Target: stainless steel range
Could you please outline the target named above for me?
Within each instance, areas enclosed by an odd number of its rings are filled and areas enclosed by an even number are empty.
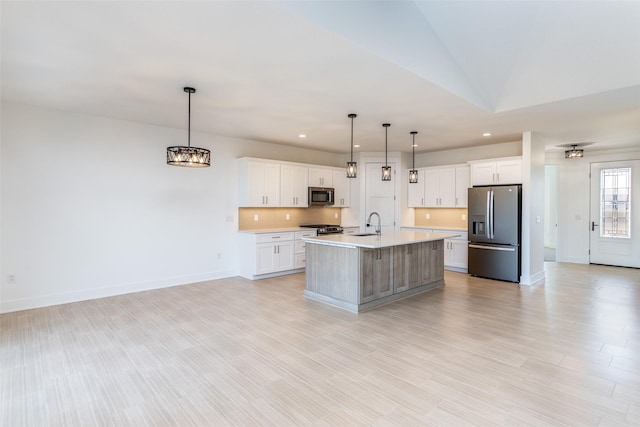
[[[317,232],[317,235],[338,234],[343,233],[343,227],[338,225],[324,224],[304,224],[299,227],[311,228],[315,228]]]

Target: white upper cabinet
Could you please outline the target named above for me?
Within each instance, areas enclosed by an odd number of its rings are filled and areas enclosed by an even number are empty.
[[[443,167],[418,169],[418,183],[412,184],[408,184],[408,207],[445,207],[449,208],[462,207],[466,207],[467,191],[469,184],[469,167],[465,165],[459,166],[456,165]]]
[[[350,207],[350,185],[351,179],[346,177],[346,170],[342,169],[338,170],[337,169],[332,171],[332,179],[333,187],[335,191],[334,198],[334,207]]]
[[[470,170],[469,166],[461,166],[455,168],[455,207],[462,208],[468,207],[468,189],[470,186]]]
[[[243,207],[275,207],[280,205],[280,187],[281,173],[280,164],[276,162],[259,161],[254,159],[243,158],[239,160],[240,179],[239,186],[239,205]]]
[[[425,169],[418,169],[418,183],[408,183],[408,207],[425,207]],[[408,170],[406,179],[408,180]]]
[[[475,162],[470,162],[471,166],[471,186],[486,185],[495,185],[518,184],[522,184],[522,160],[519,156],[513,158],[497,159]]]
[[[280,187],[280,206],[285,207],[308,207],[308,167],[286,164],[282,164],[280,168],[281,172]]]
[[[329,168],[309,168],[309,179],[308,186],[315,187],[333,187],[333,170]]]

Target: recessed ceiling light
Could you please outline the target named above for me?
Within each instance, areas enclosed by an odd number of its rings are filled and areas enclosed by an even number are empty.
[[[354,148],[358,148],[361,146],[359,144],[355,144],[354,147]]]
[[[487,133],[483,133],[482,136],[484,137],[488,137],[492,135],[490,132],[485,132]]]
[[[412,147],[418,147],[418,144],[412,144]]]
[[[306,138],[306,134],[299,134],[299,138]]]

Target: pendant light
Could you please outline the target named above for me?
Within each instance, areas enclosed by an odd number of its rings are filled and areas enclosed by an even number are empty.
[[[418,183],[418,172],[415,168],[415,135],[419,132],[415,131],[410,132],[410,133],[413,137],[412,147],[413,155],[412,168],[409,172],[409,183]]]
[[[347,116],[351,119],[351,157],[349,162],[347,162],[346,173],[347,178],[357,178],[357,163],[353,161],[353,119],[358,116],[352,113]]]
[[[388,128],[390,126],[392,126],[388,123],[385,123],[381,125],[385,128],[385,166],[382,167],[382,181],[390,181],[391,179],[391,168],[388,164],[387,158],[388,154],[387,146]]]
[[[191,94],[196,92],[195,88],[188,87],[184,87],[184,92],[189,93],[188,126],[188,146],[175,146],[167,147],[167,164],[169,165],[187,167],[210,167],[210,150],[202,148],[191,147],[190,142],[190,138]]]
[[[583,156],[584,150],[582,149],[577,149],[577,144],[575,145],[571,145],[572,149],[568,150],[565,151],[565,158],[571,159],[576,158],[582,158]]]

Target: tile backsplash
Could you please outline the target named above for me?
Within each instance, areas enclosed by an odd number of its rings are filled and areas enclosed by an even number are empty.
[[[341,208],[313,207],[311,208],[238,208],[238,230],[246,230],[272,228],[277,228],[296,227],[302,224],[320,223],[341,225]]]
[[[441,227],[467,228],[467,215],[468,213],[466,208],[416,208],[414,212],[415,216],[414,221],[414,226]]]

